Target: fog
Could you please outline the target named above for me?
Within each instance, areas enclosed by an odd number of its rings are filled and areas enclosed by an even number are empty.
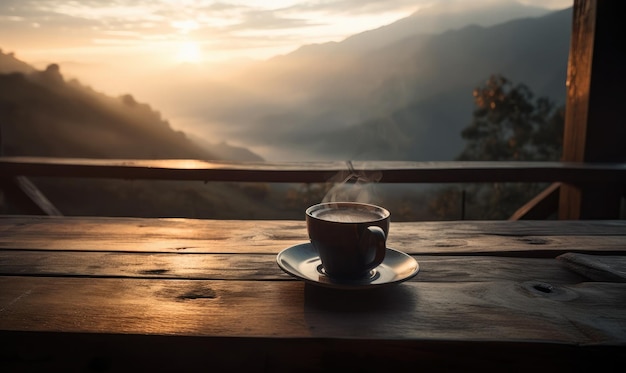
[[[181,62],[176,64],[140,50],[131,58],[107,59],[94,56],[82,62],[58,61],[65,77],[77,79],[97,91],[114,96],[127,94],[159,111],[172,127],[198,140],[246,147],[267,160],[401,159],[414,160],[449,160],[459,152],[461,145],[458,133],[471,120],[472,104],[471,91],[493,73],[507,74],[510,78],[528,84],[539,93],[559,97],[558,89],[566,61],[561,58],[543,67],[545,74],[530,68],[532,61],[512,60],[512,56],[536,53],[524,43],[540,42],[546,45],[539,50],[553,50],[545,58],[561,53],[568,40],[541,40],[531,34],[523,44],[517,37],[508,41],[511,51],[502,51],[502,57],[482,51],[481,56],[466,57],[474,52],[460,41],[468,33],[473,33],[477,48],[490,44],[489,35],[474,27],[495,27],[512,19],[544,16],[548,10],[505,1],[487,2],[490,6],[467,10],[452,6],[460,2],[441,1],[438,6],[425,9],[397,22],[334,42],[305,45],[266,60],[238,58],[217,63]],[[445,145],[433,147],[420,138],[430,135],[438,142],[446,137]],[[519,34],[529,33],[531,25],[518,25]],[[544,82],[550,74],[557,77],[555,82]],[[33,61],[36,67],[43,68],[44,61]],[[456,57],[450,50],[464,53]]]

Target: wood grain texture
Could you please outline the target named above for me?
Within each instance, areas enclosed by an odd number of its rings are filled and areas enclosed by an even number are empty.
[[[264,281],[196,281],[174,280],[13,277],[0,277],[0,284],[3,290],[0,296],[0,330],[85,332],[92,333],[178,335],[225,337],[335,338],[416,340],[497,340],[505,342],[538,341],[586,345],[595,344],[625,344],[626,338],[626,284],[608,283],[587,283],[557,286],[549,294],[538,291],[527,284],[508,281],[443,283],[413,282],[375,291],[341,292],[314,287],[298,282]]]
[[[626,136],[626,127],[621,125],[623,116],[623,103],[626,97],[621,79],[615,79],[623,74],[623,67],[626,62],[626,50],[623,43],[616,35],[622,35],[625,30],[620,3],[615,1],[593,0],[576,0],[574,4],[573,23],[567,75],[567,96],[564,131],[562,160],[573,162],[623,162],[626,158],[626,148],[623,143]],[[573,185],[565,184],[561,190],[559,215],[560,219],[611,219],[620,217],[620,202],[624,195],[624,188],[607,185]]]
[[[621,365],[626,347],[626,283],[595,281],[572,270],[555,254],[578,249],[602,255],[603,262],[626,250],[626,221],[556,221],[436,222],[392,223],[390,246],[411,250],[420,264],[420,273],[408,282],[378,289],[345,292],[308,285],[281,271],[275,262],[276,254],[287,246],[306,242],[305,221],[227,221],[213,220],[21,216],[1,216],[0,221],[0,344],[0,371],[112,371],[213,369],[219,371],[352,371],[369,372],[414,370],[418,366],[427,370],[500,371],[503,365],[530,370],[540,365],[552,371],[590,369],[599,364]]]
[[[272,254],[183,254],[149,253],[141,254],[117,252],[104,253],[100,252],[0,251],[0,275],[7,276],[82,277],[176,279],[233,280],[243,280],[254,281],[269,280],[296,281],[284,272],[276,265],[276,256]],[[420,265],[420,273],[411,281],[430,282],[455,282],[470,281],[474,282],[504,280],[521,282],[535,280],[558,284],[575,284],[586,280],[569,269],[563,263],[553,259],[493,257],[481,256],[415,256]]]
[[[94,217],[38,217],[0,216],[0,249],[14,250],[25,249],[50,250],[194,253],[242,253],[275,254],[288,247],[308,241],[304,219],[300,221],[238,221],[183,219],[102,218]],[[495,253],[513,256],[555,257],[566,252],[597,252],[614,253],[626,250],[626,221],[516,221],[452,221],[448,222],[392,222],[387,246],[412,254],[473,255]]]
[[[559,256],[556,259],[561,261],[570,269],[588,278],[596,281],[611,282],[626,282],[626,256],[604,256],[575,253],[567,253]]]

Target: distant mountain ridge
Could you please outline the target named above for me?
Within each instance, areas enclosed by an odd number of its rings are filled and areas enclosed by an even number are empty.
[[[371,48],[355,48],[350,44],[359,38],[365,40],[386,29],[373,30],[336,43],[306,46],[290,54],[276,57],[252,67],[239,76],[239,84],[258,88],[256,95],[246,92],[238,94],[236,90],[221,95],[215,105],[204,101],[196,114],[208,122],[228,123],[232,129],[228,134],[250,145],[282,147],[282,154],[292,154],[293,159],[381,159],[427,161],[434,160],[450,160],[458,155],[463,145],[459,132],[471,122],[473,106],[472,91],[494,74],[501,74],[516,84],[525,84],[538,96],[546,96],[558,103],[564,103],[572,8],[533,17],[527,16],[488,26],[471,25],[434,34],[416,34],[393,40]],[[210,87],[196,90],[196,96],[215,96]],[[420,19],[415,16],[398,22],[403,23]]]
[[[228,143],[244,144],[253,148],[276,149],[289,160],[383,159],[424,161],[453,159],[464,146],[459,132],[471,121],[473,107],[472,90],[483,83],[491,74],[502,74],[513,82],[526,84],[537,96],[547,96],[558,102],[564,101],[572,8],[554,12],[523,6],[514,1],[496,1],[486,8],[478,8],[462,14],[444,7],[423,9],[411,16],[387,26],[352,36],[341,42],[305,46],[291,53],[252,65],[231,79],[213,81],[191,76],[177,88],[175,75],[162,79],[174,82],[166,88],[168,101],[182,108],[182,116],[194,118],[193,141],[215,158],[226,157],[241,160],[259,160],[258,156],[245,149],[227,151]],[[216,139],[214,145],[196,135]],[[467,17],[473,19],[469,26],[460,26],[467,23]],[[451,1],[444,4],[462,4],[457,0]]]
[[[160,113],[146,104],[138,102],[129,94],[114,98],[97,92],[75,80],[65,81],[57,64],[51,64],[45,71],[39,71],[9,53],[0,52],[0,132],[2,136],[2,150],[4,155],[21,155],[100,158],[171,158],[226,159],[230,156],[235,156],[236,160],[260,160],[255,154],[220,144],[218,152],[213,152],[208,144],[199,145],[183,133],[172,129],[168,121],[162,118]]]
[[[18,73],[29,74],[36,71],[33,67],[26,63],[16,58],[13,52],[4,53],[2,49],[0,49],[0,74],[13,73]]]
[[[467,1],[453,0],[441,0],[421,8],[409,16],[387,25],[350,36],[343,41],[309,45],[296,50],[293,54],[301,53],[311,49],[327,47],[352,52],[362,52],[370,50],[375,50],[403,39],[420,35],[434,35],[468,26],[468,19],[470,19],[469,25],[489,27],[515,19],[544,16],[549,13],[548,9],[522,4],[513,0],[500,0],[488,2],[478,2],[471,7],[467,7]]]
[[[408,59],[407,64],[416,68],[412,74],[407,74],[404,79],[388,79],[372,101],[377,103],[379,97],[398,97],[403,104],[396,107],[390,106],[378,116],[374,116],[356,127],[356,133],[379,133],[387,128],[396,127],[396,135],[385,139],[388,145],[376,153],[369,151],[378,140],[368,141],[361,138],[360,148],[352,149],[355,155],[388,159],[402,159],[422,161],[435,160],[450,160],[457,155],[463,144],[459,135],[462,129],[470,123],[473,107],[472,91],[492,74],[502,74],[515,83],[524,83],[538,96],[546,96],[559,103],[564,103],[569,45],[569,25],[571,21],[571,10],[565,10],[537,18],[524,18],[489,27],[468,26],[459,30],[448,31],[424,41],[421,36],[406,39],[387,48],[388,52],[382,54],[387,55],[401,51],[414,57]],[[347,137],[354,137],[354,127],[348,135],[330,134],[328,138],[344,144]],[[333,146],[323,140],[325,146]]]
[[[0,149],[3,156],[40,156],[98,158],[187,158],[211,160],[225,160],[224,154],[235,159],[259,160],[253,153],[221,143],[214,147],[203,148],[179,131],[175,131],[161,115],[146,104],[137,102],[132,95],[110,97],[97,92],[75,81],[65,81],[57,64],[51,64],[43,71],[39,71],[16,59],[13,54],[0,53]],[[210,183],[161,180],[129,180],[86,178],[42,178],[31,178],[43,193],[65,215],[221,218],[228,219],[262,216],[280,218],[284,211],[276,211],[274,204],[264,199],[272,192],[268,186],[242,186],[235,183]],[[13,205],[13,200],[0,187],[0,214],[23,214],[19,205]]]

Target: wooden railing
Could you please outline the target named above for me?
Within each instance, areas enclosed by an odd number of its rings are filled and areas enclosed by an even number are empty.
[[[322,183],[336,180],[338,174],[371,176],[373,181],[381,183],[474,183],[497,182],[544,182],[553,183],[544,193],[520,208],[511,219],[537,218],[554,208],[559,199],[555,196],[561,184],[604,186],[623,190],[626,183],[626,164],[620,163],[517,162],[415,162],[381,161],[289,162],[228,162],[176,159],[158,160],[87,159],[28,157],[0,157],[0,177],[5,188],[11,185],[20,189],[46,213],[55,215],[54,206],[28,181],[27,177],[110,178],[116,179],[191,180],[210,182],[216,181],[286,183]],[[537,215],[538,209],[545,212]]]
[[[470,183],[493,182],[550,182],[612,184],[626,183],[626,164],[605,163],[527,162],[426,162],[380,161],[286,162],[227,162],[179,159],[155,160],[141,160],[22,157],[0,157],[0,175],[4,177],[27,176],[138,179],[256,182],[293,183],[310,183],[327,182],[341,172],[368,175],[379,175],[376,181],[383,183]]]

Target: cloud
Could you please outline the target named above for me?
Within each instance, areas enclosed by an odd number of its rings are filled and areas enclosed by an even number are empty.
[[[19,22],[23,26],[36,23],[49,28],[82,29],[127,31],[132,30],[158,30],[163,33],[187,33],[199,29],[219,31],[224,35],[230,32],[253,31],[290,30],[323,26],[319,16],[314,20],[310,17],[312,13],[331,15],[343,14],[353,16],[405,7],[412,1],[406,0],[385,1],[373,0],[307,1],[259,1],[233,2],[221,1],[209,2],[160,0],[156,1],[91,0],[78,2],[65,0],[48,1],[38,0],[6,0],[0,3],[0,13],[4,19]],[[151,27],[145,27],[148,23]]]
[[[2,38],[0,47],[40,59],[63,61],[72,60],[79,62],[79,58],[122,60],[132,61],[142,64],[145,60],[174,63],[175,59],[170,57],[185,43],[195,42],[202,50],[204,58],[211,62],[223,62],[241,58],[263,59],[293,51],[302,45],[342,40],[349,36],[389,24],[412,13],[420,6],[434,2],[453,1],[471,5],[484,1],[448,0],[225,0],[218,1],[176,0],[0,0],[0,34]],[[519,0],[527,3],[556,5],[572,3],[572,0]]]
[[[564,9],[572,6],[574,0],[544,0],[540,1],[534,0],[519,0],[519,2],[526,5],[539,6],[548,9],[553,9],[555,10],[560,9]]]
[[[389,23],[408,14],[419,5],[434,0],[284,0],[210,1],[178,0],[100,0],[73,1],[66,0],[2,0],[0,4],[0,30],[11,30],[41,28],[41,40],[58,33],[71,39],[80,37],[68,35],[68,31],[84,33],[81,39],[90,38],[106,39],[114,33],[123,38],[140,41],[147,37],[153,39],[159,35],[164,40],[170,40],[174,37],[196,33],[204,37],[208,36],[226,38],[231,36],[241,41],[242,36],[265,35],[290,41],[301,40],[306,36],[313,36],[314,41],[321,38],[335,39]],[[252,43],[258,38],[251,37]]]
[[[261,29],[266,30],[292,28],[308,27],[319,24],[302,17],[281,16],[281,10],[248,10],[242,14],[241,23],[234,27],[229,28],[232,30],[251,29]]]
[[[378,14],[381,12],[392,12],[409,8],[415,8],[422,3],[428,3],[428,0],[417,1],[412,0],[335,0],[333,1],[320,1],[300,2],[290,7],[286,10],[293,12],[316,12],[336,15],[337,14],[357,15],[370,14]]]

